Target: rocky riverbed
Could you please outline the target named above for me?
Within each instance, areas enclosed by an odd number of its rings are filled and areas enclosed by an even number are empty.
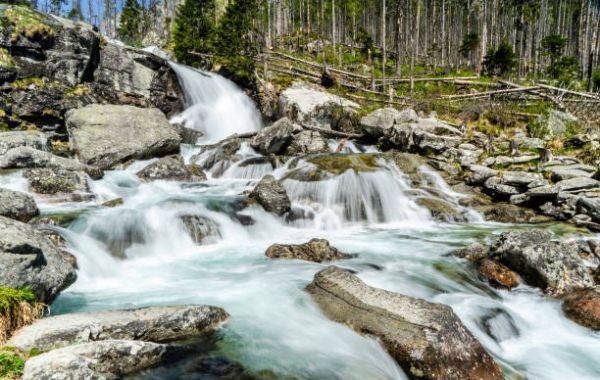
[[[31,17],[24,8],[1,5],[0,47],[11,54],[0,65],[0,149],[0,287],[16,289],[27,288],[48,308],[45,318],[0,335],[26,359],[23,379],[213,377],[218,378],[425,378],[429,379],[590,378],[600,376],[597,332],[600,327],[600,242],[594,233],[600,230],[600,181],[595,168],[569,156],[544,157],[532,153],[544,143],[522,132],[512,153],[513,140],[490,136],[408,109],[382,108],[365,113],[359,104],[300,81],[256,103],[224,78],[179,66],[149,52],[112,43],[87,26],[51,16],[33,15],[45,32],[34,36],[19,33],[19,17]],[[590,134],[576,137],[596,141]]]

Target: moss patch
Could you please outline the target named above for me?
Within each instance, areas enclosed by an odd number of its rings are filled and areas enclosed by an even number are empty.
[[[8,6],[4,13],[4,17],[13,28],[11,39],[13,43],[18,41],[21,36],[25,37],[31,40],[45,42],[51,39],[54,35],[54,31],[51,26],[47,24],[45,16],[40,13],[34,11],[27,7],[17,6]]]
[[[79,84],[69,89],[65,92],[65,96],[68,97],[78,97],[90,94],[92,92],[89,86],[88,86],[84,84]]]
[[[0,49],[0,68],[7,69],[13,69],[16,67],[14,61],[12,57],[9,53],[7,49],[1,48]]]

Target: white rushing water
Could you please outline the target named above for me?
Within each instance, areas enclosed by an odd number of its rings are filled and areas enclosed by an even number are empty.
[[[253,102],[232,82],[214,73],[204,72],[179,64],[171,63],[171,67],[176,72],[186,97],[186,110],[171,120],[175,123],[182,123],[187,127],[201,131],[204,135],[203,142],[217,142],[235,133],[256,132],[261,126],[260,115]]]
[[[172,304],[196,303],[223,306],[232,317],[216,340],[217,352],[253,371],[271,371],[276,378],[362,380],[406,379],[403,372],[377,342],[325,317],[305,290],[315,273],[329,264],[267,259],[263,253],[272,243],[301,243],[316,237],[325,238],[341,250],[357,256],[335,264],[354,270],[367,284],[451,306],[474,335],[503,367],[509,379],[600,379],[600,348],[598,335],[565,319],[558,302],[547,298],[533,288],[521,286],[511,292],[493,289],[479,280],[467,263],[448,255],[449,251],[509,227],[483,223],[477,214],[469,214],[474,223],[453,225],[434,223],[428,211],[417,204],[414,197],[428,193],[416,188],[395,165],[380,161],[378,170],[358,173],[351,170],[319,181],[305,182],[285,177],[293,170],[309,169],[311,165],[304,161],[274,165],[253,151],[246,143],[238,151],[239,161],[226,163],[203,183],[194,184],[160,181],[142,184],[134,174],[151,161],[137,162],[126,170],[107,172],[104,178],[91,184],[98,203],[122,196],[124,204],[109,209],[87,204],[42,205],[42,213],[70,214],[72,219],[59,228],[79,262],[78,281],[53,303],[52,313],[61,313]],[[258,128],[254,105],[234,85],[219,77],[201,74],[183,66],[174,66],[185,88],[190,106],[180,118],[206,134],[207,141]],[[268,172],[282,179],[299,216],[293,220],[272,216],[258,207],[240,208],[241,195]],[[206,244],[195,244],[180,217],[191,214],[212,221],[217,231]],[[422,168],[427,187],[455,205],[460,197],[435,173]],[[202,378],[191,368],[172,367],[159,376],[150,372],[142,378]],[[19,171],[0,177],[0,186],[23,189],[25,185]],[[365,151],[353,145],[351,151]]]

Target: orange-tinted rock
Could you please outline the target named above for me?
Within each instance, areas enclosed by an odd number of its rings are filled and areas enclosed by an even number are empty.
[[[483,259],[480,264],[479,269],[479,275],[483,278],[489,281],[491,285],[504,288],[511,289],[519,285],[520,282],[517,274],[502,264],[489,259]]]
[[[567,295],[563,304],[563,311],[568,318],[581,325],[596,330],[600,330],[600,294],[598,291],[591,289],[586,289],[573,292]]]

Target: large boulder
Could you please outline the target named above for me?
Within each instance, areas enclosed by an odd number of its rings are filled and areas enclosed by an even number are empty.
[[[101,312],[77,313],[60,315],[41,319],[19,330],[10,340],[9,345],[27,353],[34,348],[43,351],[47,351],[76,344],[115,339],[136,340],[159,343],[183,340],[202,335],[215,329],[227,320],[229,316],[223,309],[217,307],[194,305],[151,307],[137,309]]]
[[[0,272],[0,286],[15,288],[29,287],[36,295],[39,301],[50,304],[59,293],[73,283],[76,278],[76,273],[69,257],[50,240],[47,235],[29,225],[4,217],[0,217]]]
[[[320,263],[324,261],[330,261],[349,258],[352,256],[339,251],[337,248],[331,246],[327,240],[323,239],[312,239],[307,243],[295,245],[291,244],[275,244],[270,246],[266,251],[265,255],[270,258],[275,259],[296,259],[316,262]]]
[[[261,129],[253,139],[250,145],[259,152],[265,155],[274,154],[279,154],[283,152],[291,140],[294,129],[294,124],[287,118],[282,118],[270,126]]]
[[[518,273],[528,284],[542,288],[547,292],[554,294],[563,294],[574,289],[589,287],[593,285],[593,281],[579,253],[576,245],[553,239],[552,234],[546,230],[536,229],[505,232],[497,237],[491,246],[489,256],[502,263],[512,270]]]
[[[260,204],[267,212],[271,212],[280,216],[289,211],[291,207],[291,202],[287,194],[285,189],[281,183],[271,175],[266,175],[261,180],[249,194],[249,198],[254,200]]]
[[[22,380],[68,380],[91,379],[104,380],[122,378],[126,375],[135,373],[144,369],[154,366],[172,358],[178,349],[172,346],[147,342],[120,340],[107,340],[109,341],[94,342],[76,345],[59,349],[33,357],[25,363]]]
[[[357,124],[356,119],[357,110],[361,107],[358,104],[347,99],[328,93],[322,88],[316,86],[312,86],[301,82],[296,82],[285,90],[280,95],[280,117],[285,116],[294,121],[318,126],[324,128],[352,132],[353,127]]]
[[[492,358],[464,326],[450,307],[368,286],[356,276],[345,270],[335,267],[330,267],[316,274],[308,289],[325,314],[335,321],[346,324],[359,332],[375,336],[379,339],[391,355],[411,378],[434,379],[502,379],[502,372]]]
[[[382,108],[374,111],[361,119],[360,125],[364,132],[366,134],[372,137],[378,138],[383,136],[387,130],[396,125],[407,123],[417,122],[419,119],[415,111],[411,109],[406,109],[402,111],[397,110],[394,108],[389,107],[387,108]]]
[[[172,181],[184,181],[189,182],[206,180],[206,176],[200,167],[196,165],[185,165],[182,158],[179,156],[166,156],[150,164],[135,174],[143,181],[165,180]]]
[[[39,210],[33,197],[25,193],[2,188],[0,188],[0,216],[2,216],[18,220],[22,222],[27,222],[39,214]]]
[[[39,150],[48,151],[49,147],[48,141],[44,133],[31,131],[14,131],[10,132],[4,132],[0,133],[0,156],[4,155],[11,149],[19,147],[28,147]]]
[[[147,109],[129,106],[103,105],[93,104],[82,108],[69,111],[66,115],[66,123],[69,134],[71,147],[82,163],[108,168],[128,160],[154,157],[178,152],[181,139],[175,128],[170,125],[166,117],[160,110],[153,108]]]

